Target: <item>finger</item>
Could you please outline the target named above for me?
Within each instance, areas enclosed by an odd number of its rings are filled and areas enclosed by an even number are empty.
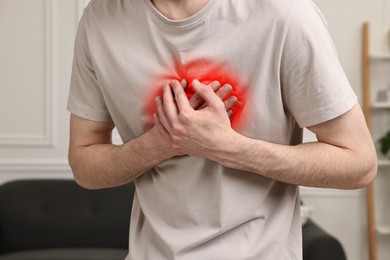
[[[214,92],[218,90],[220,88],[221,84],[219,81],[214,81],[209,84],[209,85]]]
[[[220,88],[216,93],[219,98],[223,100],[226,96],[227,96],[233,91],[233,87],[229,84],[226,84]]]
[[[203,98],[197,93],[195,93],[190,99],[190,103],[193,108],[198,110],[203,108],[206,107],[206,104]],[[214,81],[209,84],[209,85],[214,92],[218,90],[219,89],[221,85],[219,81]]]
[[[222,101],[211,88],[207,87],[207,85],[201,84],[198,80],[194,80],[192,83],[194,90],[204,99],[207,104],[208,107],[213,107],[215,108],[220,107],[221,103],[223,106],[223,102]]]
[[[233,90],[233,88],[230,84],[226,84],[220,88],[215,92],[218,97],[222,100],[226,98]],[[199,109],[202,109],[207,106],[206,102],[199,107]]]
[[[238,103],[238,98],[236,96],[232,96],[228,98],[224,101],[225,108],[227,111],[231,109],[232,107]]]
[[[179,113],[191,108],[189,101],[184,90],[182,86],[177,80],[173,80],[172,83],[172,88],[175,95],[175,100],[176,100]]]
[[[162,104],[161,108],[162,108],[165,113],[167,118],[171,123],[176,121],[178,116],[178,110],[173,96],[172,89],[167,83],[164,83],[162,86],[163,91]],[[179,84],[181,89],[182,89],[181,85]]]
[[[155,116],[158,116],[158,120],[163,126],[166,129],[170,132],[172,128],[171,123],[167,116],[163,107],[163,106],[162,102],[161,97],[156,97],[155,100],[156,105],[157,109],[157,115]]]
[[[229,110],[227,110],[228,117],[231,118],[233,114],[233,112],[230,108]]]
[[[182,79],[180,82],[184,90],[185,89],[188,87],[188,81],[186,79]]]

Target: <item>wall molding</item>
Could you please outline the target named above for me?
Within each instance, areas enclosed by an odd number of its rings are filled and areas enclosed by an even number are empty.
[[[4,160],[0,161],[0,176],[3,176],[3,174],[13,174],[17,173],[30,174],[35,176],[38,173],[51,173],[49,174],[58,173],[63,173],[71,175],[72,171],[67,160],[39,159],[41,160],[22,160]]]
[[[43,146],[54,147],[55,145],[55,127],[54,111],[56,111],[55,95],[56,93],[55,88],[57,75],[56,74],[57,69],[56,67],[57,63],[56,48],[56,24],[57,19],[55,9],[56,11],[56,1],[50,0],[43,0],[44,26],[44,37],[43,41],[45,50],[43,59],[44,61],[43,76],[45,84],[44,89],[44,100],[45,100],[43,117],[44,117],[43,133],[36,135],[31,134],[10,135],[0,134],[0,146],[7,147],[9,146],[14,147],[24,147],[28,146],[39,147]]]

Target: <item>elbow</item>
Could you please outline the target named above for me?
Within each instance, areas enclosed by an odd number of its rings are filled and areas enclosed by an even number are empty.
[[[375,159],[375,163],[372,164],[372,166],[369,171],[366,171],[366,172],[361,179],[360,186],[360,188],[362,188],[369,185],[370,184],[375,180],[377,173],[378,168],[377,166],[377,162]]]
[[[86,180],[82,176],[80,173],[72,169],[73,174],[73,178],[76,183],[81,187],[88,190],[96,190],[100,188],[101,188]]]
[[[356,181],[352,188],[353,189],[358,189],[363,188],[371,184],[375,179],[377,174],[378,166],[376,154],[370,159],[366,158],[366,162],[364,167],[361,167],[361,170],[359,176]]]
[[[90,190],[95,190],[100,188],[90,181],[89,182],[86,176],[87,172],[83,169],[83,164],[81,159],[79,158],[74,154],[69,153],[68,158],[68,162],[72,172],[74,181],[81,187]]]
[[[77,177],[77,175],[75,174],[73,174],[75,182],[81,187],[85,189],[92,190],[96,190],[100,188],[102,188],[97,186],[96,186],[91,183],[85,181],[81,178]]]

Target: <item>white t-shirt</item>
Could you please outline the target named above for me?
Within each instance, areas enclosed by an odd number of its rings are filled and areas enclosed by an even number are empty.
[[[249,137],[286,145],[295,145],[302,142],[302,128],[332,119],[351,109],[357,100],[339,63],[336,52],[322,16],[314,4],[308,0],[210,0],[198,13],[187,19],[178,21],[169,20],[156,10],[149,0],[94,0],[87,7],[80,22],[76,40],[74,62],[68,106],[70,112],[87,119],[104,122],[113,121],[124,143],[139,136],[151,127],[154,96],[161,92],[161,83],[175,79],[199,79],[204,82],[215,80],[232,84],[240,101],[232,123],[235,130]],[[128,260],[234,260],[241,259],[268,260],[298,260],[302,258],[298,187],[269,179],[257,174],[230,169],[203,158],[184,156],[165,161],[137,179],[130,229]]]

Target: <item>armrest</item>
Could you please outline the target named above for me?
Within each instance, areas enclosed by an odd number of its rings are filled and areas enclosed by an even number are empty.
[[[302,229],[303,241],[303,260],[330,260],[328,259],[336,260],[345,260],[347,259],[343,248],[340,242],[336,238],[332,236],[322,229],[315,223],[309,219]]]

